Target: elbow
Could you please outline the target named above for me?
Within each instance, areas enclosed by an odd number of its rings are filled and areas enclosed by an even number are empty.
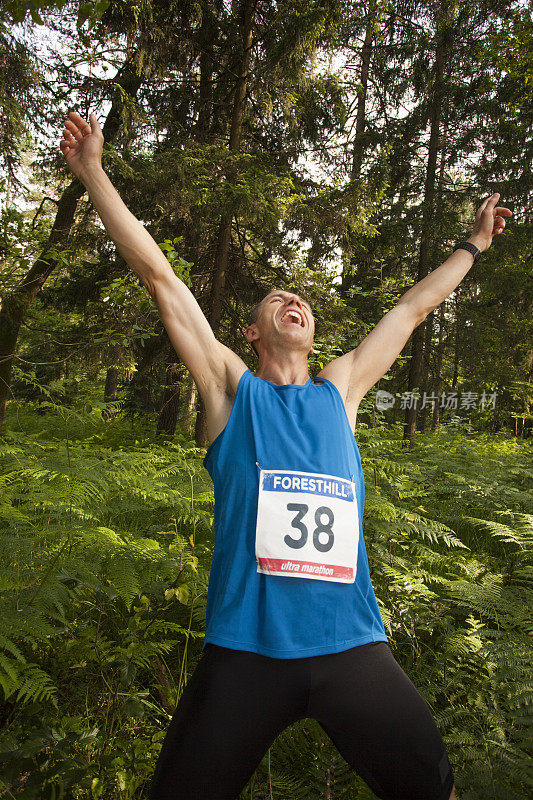
[[[156,295],[157,291],[156,284],[151,275],[145,273],[141,274],[138,274],[142,283],[154,301],[156,300]]]
[[[424,322],[429,312],[425,311],[420,311],[416,317],[415,316],[415,320],[414,327],[418,327],[422,322]]]
[[[136,270],[137,274],[153,300],[157,302],[158,297],[161,293],[162,289],[162,275],[151,265],[147,264],[143,264],[143,268]]]
[[[409,301],[404,301],[402,304],[405,308],[408,314],[413,329],[419,326],[426,318],[431,311],[416,303]]]

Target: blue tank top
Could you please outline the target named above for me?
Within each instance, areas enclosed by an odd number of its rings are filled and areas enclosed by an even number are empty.
[[[278,385],[254,375],[248,369],[241,377],[227,425],[208,448],[203,462],[214,483],[215,505],[215,543],[208,589],[204,646],[209,642],[233,649],[250,651],[277,658],[295,658],[338,652],[373,641],[388,641],[371,583],[362,527],[364,503],[364,480],[359,451],[340,394],[334,384],[325,379],[309,379],[305,385]],[[257,572],[255,542],[260,470],[288,470],[337,476],[354,482],[359,518],[359,535],[356,576],[353,584]]]

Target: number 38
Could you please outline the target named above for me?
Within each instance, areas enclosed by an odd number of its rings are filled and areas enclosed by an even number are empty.
[[[334,541],[334,535],[332,529],[334,518],[333,510],[326,506],[320,506],[315,512],[314,518],[316,526],[312,534],[314,547],[320,552],[327,552],[332,548]],[[302,521],[309,508],[306,504],[289,503],[286,507],[288,511],[296,511],[296,515],[291,522],[291,526],[299,530],[301,534],[300,538],[296,539],[289,534],[284,535],[284,541],[289,547],[297,549],[304,547],[308,538],[308,528]],[[321,543],[319,537],[321,533],[327,534],[327,542]],[[325,524],[321,521],[324,514],[328,518]]]

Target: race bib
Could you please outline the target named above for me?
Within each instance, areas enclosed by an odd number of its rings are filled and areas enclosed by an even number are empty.
[[[255,549],[258,572],[271,575],[308,578],[339,582],[354,583],[356,573],[359,531],[358,510],[354,482],[331,475],[283,470],[270,471],[260,470]]]

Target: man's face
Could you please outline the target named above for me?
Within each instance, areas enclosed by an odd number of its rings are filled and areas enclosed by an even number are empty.
[[[315,321],[309,304],[295,293],[282,290],[273,290],[263,300],[259,308],[256,322],[249,326],[246,333],[248,341],[254,341],[259,348],[283,341],[286,346],[296,349],[304,350],[307,355],[311,349],[315,330]]]

